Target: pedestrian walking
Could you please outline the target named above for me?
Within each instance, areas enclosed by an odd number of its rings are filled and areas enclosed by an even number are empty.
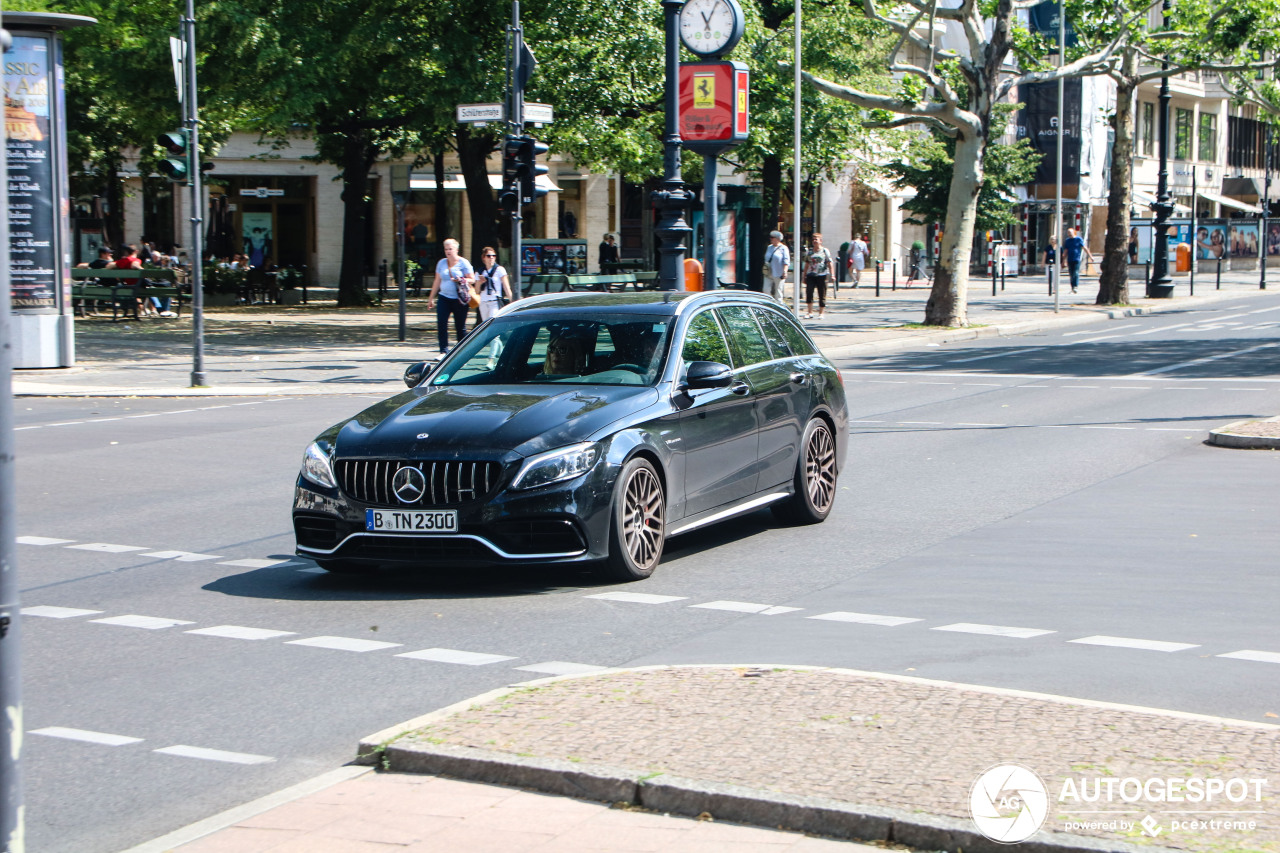
[[[1093,263],[1093,257],[1087,248],[1082,238],[1078,236],[1076,229],[1068,228],[1068,236],[1063,245],[1063,250],[1066,257],[1070,278],[1071,292],[1076,294],[1079,281],[1079,272],[1082,256],[1087,258],[1089,262]]]
[[[456,342],[460,342],[466,333],[466,319],[471,293],[471,287],[475,280],[474,270],[469,262],[458,254],[459,244],[457,240],[450,238],[443,242],[445,256],[437,263],[433,285],[428,300],[428,310],[436,310],[439,352],[443,356],[448,350],[448,320],[452,316],[455,328]]]
[[[855,289],[859,286],[861,272],[865,269],[869,256],[868,234],[863,234],[862,236],[854,239],[849,248],[849,262],[853,275],[853,285]]]
[[[502,306],[511,301],[512,293],[507,272],[504,267],[498,264],[496,250],[492,247],[485,246],[482,251],[482,268],[476,272],[476,283],[479,291],[480,303],[479,308],[481,320],[485,321],[498,312]]]
[[[765,252],[763,292],[785,304],[783,289],[790,265],[790,257],[789,250],[782,241],[783,236],[781,232],[774,230],[769,234],[770,244]]]
[[[1048,244],[1044,249],[1044,263],[1050,286],[1055,287],[1055,278],[1057,259],[1057,241],[1056,236],[1050,236]]]
[[[812,236],[812,245],[807,254],[805,275],[806,289],[806,310],[805,319],[812,319],[814,290],[818,294],[819,308],[818,320],[824,319],[827,283],[830,278],[834,278],[834,264],[830,251],[823,246],[823,239],[820,233],[815,232]]]

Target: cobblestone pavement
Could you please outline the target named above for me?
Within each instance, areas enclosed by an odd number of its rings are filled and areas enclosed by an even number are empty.
[[[717,668],[663,668],[570,679],[522,689],[406,736],[433,744],[475,747],[518,755],[609,765],[635,771],[740,785],[784,794],[824,796],[846,802],[969,819],[969,790],[978,776],[993,765],[1015,762],[1033,770],[1045,781],[1051,806],[1044,829],[1196,851],[1280,849],[1280,727],[1041,697],[1025,694],[829,670]],[[1114,788],[1114,802],[1107,803],[1105,785],[1121,786],[1124,780],[1193,778],[1268,780],[1257,803],[1251,786],[1245,801],[1233,802],[1220,794],[1210,803],[1124,802],[1133,786]],[[1173,828],[1174,819],[1253,821],[1254,829]],[[1119,832],[1081,827],[1080,823],[1125,820],[1132,827]],[[1143,833],[1140,822],[1149,815],[1162,829],[1155,838]],[[1073,783],[1082,800],[1058,800],[1066,782]],[[1101,801],[1085,802],[1099,784],[1103,787]]]

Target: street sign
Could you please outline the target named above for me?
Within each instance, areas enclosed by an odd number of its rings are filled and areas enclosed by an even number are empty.
[[[679,131],[684,148],[705,153],[718,153],[745,140],[749,130],[748,108],[749,72],[744,63],[730,61],[699,63],[681,63],[679,71]]]
[[[171,55],[178,97],[180,105],[184,103],[185,97],[184,74],[184,61],[186,53],[186,43],[177,37],[170,37]]]
[[[525,102],[523,106],[524,121],[527,123],[548,124],[552,123],[554,119],[553,107],[548,104]]]
[[[457,121],[461,123],[476,123],[499,122],[506,120],[506,106],[497,102],[487,104],[461,104],[457,106]],[[525,123],[550,124],[555,119],[552,105],[539,103],[524,103],[524,119]]]
[[[505,112],[504,105],[499,103],[487,103],[483,104],[461,104],[457,106],[457,121],[461,123],[498,122],[505,120]]]

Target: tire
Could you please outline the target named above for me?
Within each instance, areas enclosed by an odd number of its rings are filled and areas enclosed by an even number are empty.
[[[609,543],[609,552],[603,568],[609,578],[624,582],[644,579],[651,575],[661,560],[665,539],[665,497],[660,479],[653,465],[645,458],[633,458],[623,468],[615,485]]]
[[[820,418],[814,418],[806,426],[801,443],[801,450],[794,479],[794,493],[787,501],[774,505],[773,511],[781,521],[799,524],[811,524],[823,522],[830,513],[834,503],[837,479],[835,440],[828,423]]]
[[[373,564],[348,560],[317,559],[315,564],[329,573],[345,575],[359,575],[370,574],[376,570],[376,566]]]

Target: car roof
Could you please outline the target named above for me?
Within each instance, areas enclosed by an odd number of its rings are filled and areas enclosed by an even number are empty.
[[[778,304],[773,300],[758,292],[735,290],[718,290],[695,292],[671,291],[653,291],[638,293],[617,293],[577,292],[546,294],[523,298],[509,305],[502,313],[509,317],[512,313],[543,310],[557,311],[598,310],[640,314],[678,314],[696,305],[747,300]]]

